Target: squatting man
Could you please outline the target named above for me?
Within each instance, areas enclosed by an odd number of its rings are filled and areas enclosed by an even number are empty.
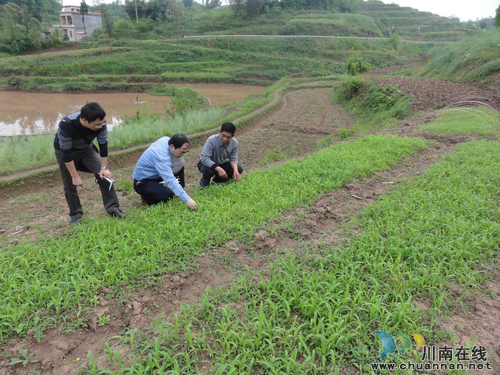
[[[206,142],[202,150],[201,156],[197,166],[202,175],[200,182],[200,187],[205,188],[209,186],[212,178],[212,183],[223,183],[228,181],[233,178],[237,181],[241,181],[241,174],[244,170],[238,163],[238,142],[234,137],[236,129],[235,125],[229,122],[222,124],[220,132],[209,137]]]
[[[134,184],[133,185],[134,189],[141,197],[143,205],[153,205],[171,200],[175,195],[184,201],[191,210],[197,210],[197,204],[184,190],[185,185],[184,170],[185,161],[182,156],[190,150],[191,143],[185,135],[177,134],[171,137],[162,137],[151,145],[141,156],[138,161],[133,173]]]

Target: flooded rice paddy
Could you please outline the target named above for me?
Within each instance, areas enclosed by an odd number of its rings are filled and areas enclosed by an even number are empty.
[[[144,113],[147,104],[149,112],[165,113],[164,105],[169,105],[171,97],[167,96],[154,96],[142,93],[105,93],[95,94],[91,93],[79,94],[47,93],[33,93],[0,91],[0,136],[27,135],[46,133],[54,133],[60,120],[66,115],[73,112],[79,112],[80,108],[88,102],[94,101],[100,103],[107,113],[107,124],[110,129],[120,123],[120,117],[126,115],[133,115],[139,110]],[[244,99],[247,95],[265,92],[266,87],[242,85],[190,84],[190,87],[207,97],[214,106],[232,103]],[[138,96],[139,101],[135,101]]]

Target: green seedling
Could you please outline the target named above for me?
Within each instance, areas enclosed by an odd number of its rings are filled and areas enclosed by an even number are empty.
[[[21,348],[20,350],[19,348],[19,353],[22,358],[13,358],[9,364],[10,365],[12,366],[21,363],[25,366],[29,363],[35,363],[39,361],[39,359],[31,360],[30,362],[30,359],[33,355],[34,353],[29,354],[26,350]]]
[[[109,324],[110,320],[110,315],[99,314],[98,317],[98,321],[97,319],[98,326],[103,326]]]
[[[191,262],[193,257],[204,252],[207,246],[219,246],[232,238],[245,243],[255,240],[254,229],[279,216],[283,212],[314,201],[326,191],[338,188],[355,178],[371,174],[375,171],[387,169],[389,165],[403,159],[425,145],[425,141],[406,138],[370,136],[324,150],[300,160],[287,162],[272,168],[244,175],[242,181],[224,186],[215,186],[192,195],[206,214],[187,210],[179,201],[167,202],[168,210],[161,205],[130,212],[130,220],[118,222],[103,218],[75,229],[78,238],[46,238],[41,244],[9,246],[0,262],[0,298],[7,303],[0,305],[1,326],[0,335],[11,335],[15,329],[25,332],[32,327],[28,316],[41,309],[50,309],[58,315],[84,301],[93,306],[98,304],[100,291],[104,285],[111,287],[132,283],[161,272],[177,272]],[[218,208],[223,202],[232,206],[232,210],[222,211]],[[1,275],[11,275],[5,279]]]

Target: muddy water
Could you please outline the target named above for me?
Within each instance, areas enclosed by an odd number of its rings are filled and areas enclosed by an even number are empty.
[[[107,112],[107,122],[110,129],[120,123],[119,116],[135,114],[139,108],[143,113],[146,107],[144,102],[148,102],[150,112],[165,113],[163,105],[169,105],[171,96],[153,96],[142,93],[77,94],[64,94],[54,93],[48,94],[0,91],[0,136],[19,135],[27,135],[43,133],[54,133],[60,120],[66,115],[73,112],[78,112],[87,101],[95,101],[100,103]],[[192,84],[191,87],[210,99],[212,105],[218,105],[227,104],[244,99],[248,94],[265,92],[266,87],[253,86],[219,85],[209,84]],[[138,95],[140,102],[135,102]]]
[[[247,97],[248,95],[262,93],[266,91],[268,87],[244,85],[229,85],[207,84],[189,84],[192,89],[197,91],[209,99],[213,106],[227,104],[239,101]],[[176,84],[176,86],[187,86],[188,84]]]
[[[57,93],[47,94],[16,92],[0,92],[0,135],[27,135],[43,133],[54,133],[60,120],[66,115],[73,112],[78,112],[87,101],[95,101],[101,103],[107,114],[107,123],[110,129],[119,123],[119,116],[136,114],[137,108],[144,112],[144,100],[149,103],[150,111],[164,113],[163,103],[168,105],[171,97],[163,96],[153,96],[141,93],[88,94],[61,94]],[[139,95],[139,103],[134,102]]]

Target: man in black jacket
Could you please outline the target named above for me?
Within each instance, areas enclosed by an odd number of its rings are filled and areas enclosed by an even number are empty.
[[[55,153],[62,177],[65,197],[70,210],[71,224],[75,223],[84,215],[77,191],[77,186],[82,186],[82,180],[77,171],[93,173],[100,188],[105,209],[108,214],[122,219],[126,215],[120,210],[118,198],[112,185],[111,174],[107,167],[108,145],[108,131],[106,125],[106,114],[104,110],[98,103],[90,102],[83,106],[80,112],[69,114],[61,120],[54,141]],[[100,157],[96,148],[92,143],[96,137],[98,141]]]

